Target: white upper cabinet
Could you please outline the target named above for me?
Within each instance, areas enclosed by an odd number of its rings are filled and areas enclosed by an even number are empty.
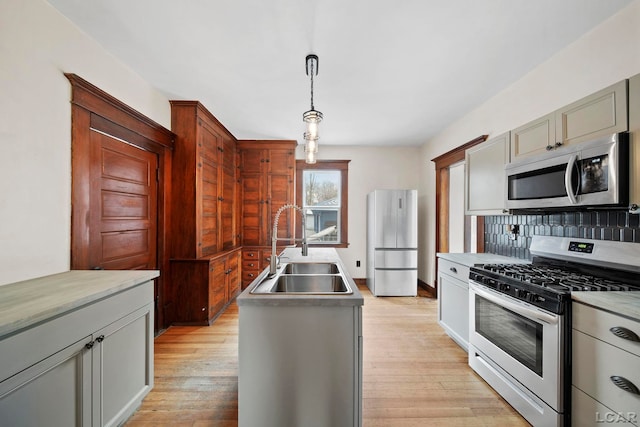
[[[540,118],[514,129],[511,133],[511,161],[515,161],[524,157],[552,150],[565,145],[583,142],[602,136],[628,130],[627,93],[628,80],[623,80]]]
[[[509,213],[505,208],[505,166],[509,161],[509,146],[510,134],[508,132],[488,140],[465,151],[465,215],[492,215]]]

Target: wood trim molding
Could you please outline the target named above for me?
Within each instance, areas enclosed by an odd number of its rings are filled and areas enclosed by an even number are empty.
[[[308,164],[303,160],[296,160],[296,191],[295,198],[296,202],[299,206],[303,205],[302,201],[303,195],[303,170],[341,170],[341,195],[342,199],[341,204],[341,243],[317,245],[322,247],[345,248],[349,247],[348,232],[348,168],[351,160],[319,160],[314,164]],[[297,226],[296,234],[300,233],[299,227]]]
[[[437,263],[436,254],[439,252],[448,252],[449,248],[449,243],[448,239],[449,233],[449,167],[465,159],[465,151],[487,140],[488,135],[482,135],[458,147],[432,159],[435,164],[436,188],[436,213],[435,218],[436,222],[435,245],[434,262],[436,266],[436,275],[434,281],[434,285],[437,294]],[[484,235],[483,226],[482,235]],[[480,229],[477,234],[480,235]]]
[[[164,327],[163,309],[165,280],[169,270],[168,248],[169,238],[169,203],[171,191],[171,164],[175,135],[169,130],[90,83],[75,74],[65,73],[72,87],[71,99],[72,193],[71,244],[71,269],[89,269],[89,240],[90,168],[90,133],[92,129],[126,141],[142,149],[155,153],[158,157],[158,171],[157,266],[162,273],[156,282],[157,290],[156,312],[157,326]]]

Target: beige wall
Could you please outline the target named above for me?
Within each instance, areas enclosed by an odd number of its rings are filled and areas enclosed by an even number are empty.
[[[170,127],[170,105],[164,96],[84,34],[47,3],[41,0],[3,0],[0,4],[0,159],[0,285],[68,270],[70,262],[71,165],[70,136],[70,84],[62,73],[68,72],[77,74],[166,127]]]
[[[491,137],[512,129],[616,82],[640,73],[640,0],[636,0],[626,8],[539,66],[479,107],[455,122],[434,138],[426,142],[422,149],[422,157],[420,177],[420,222],[425,232],[421,233],[419,269],[419,278],[433,285],[435,268],[435,174],[433,163],[429,160],[483,134],[487,134]]]
[[[353,278],[366,278],[366,195],[370,192],[377,189],[417,189],[419,184],[417,171],[421,168],[420,147],[373,147],[351,146],[342,147],[338,146],[319,145],[318,160],[352,160],[349,164],[349,216],[348,220],[349,234],[349,247],[344,249],[338,249],[339,254]],[[299,145],[296,157],[304,160],[303,146]],[[361,260],[361,267],[356,267],[356,260]]]

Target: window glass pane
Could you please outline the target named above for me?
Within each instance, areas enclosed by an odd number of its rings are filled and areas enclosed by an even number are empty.
[[[310,243],[330,243],[334,244],[340,241],[340,222],[341,196],[340,192],[341,186],[341,173],[337,170],[305,170],[303,174],[303,180],[304,200],[303,207],[306,213],[306,231],[308,239]]]

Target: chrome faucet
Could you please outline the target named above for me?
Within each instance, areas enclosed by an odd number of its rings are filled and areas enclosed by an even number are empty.
[[[278,224],[279,218],[282,212],[287,209],[295,209],[300,212],[302,219],[302,239],[296,239],[294,234],[294,242],[298,241],[302,241],[302,256],[308,256],[308,247],[306,235],[306,218],[303,209],[296,205],[292,204],[286,204],[278,209],[275,216],[272,233],[272,251],[270,259],[270,267],[269,276],[272,276],[276,274],[279,262],[279,258],[277,254],[277,240],[291,240],[289,239],[278,239],[277,234]]]

